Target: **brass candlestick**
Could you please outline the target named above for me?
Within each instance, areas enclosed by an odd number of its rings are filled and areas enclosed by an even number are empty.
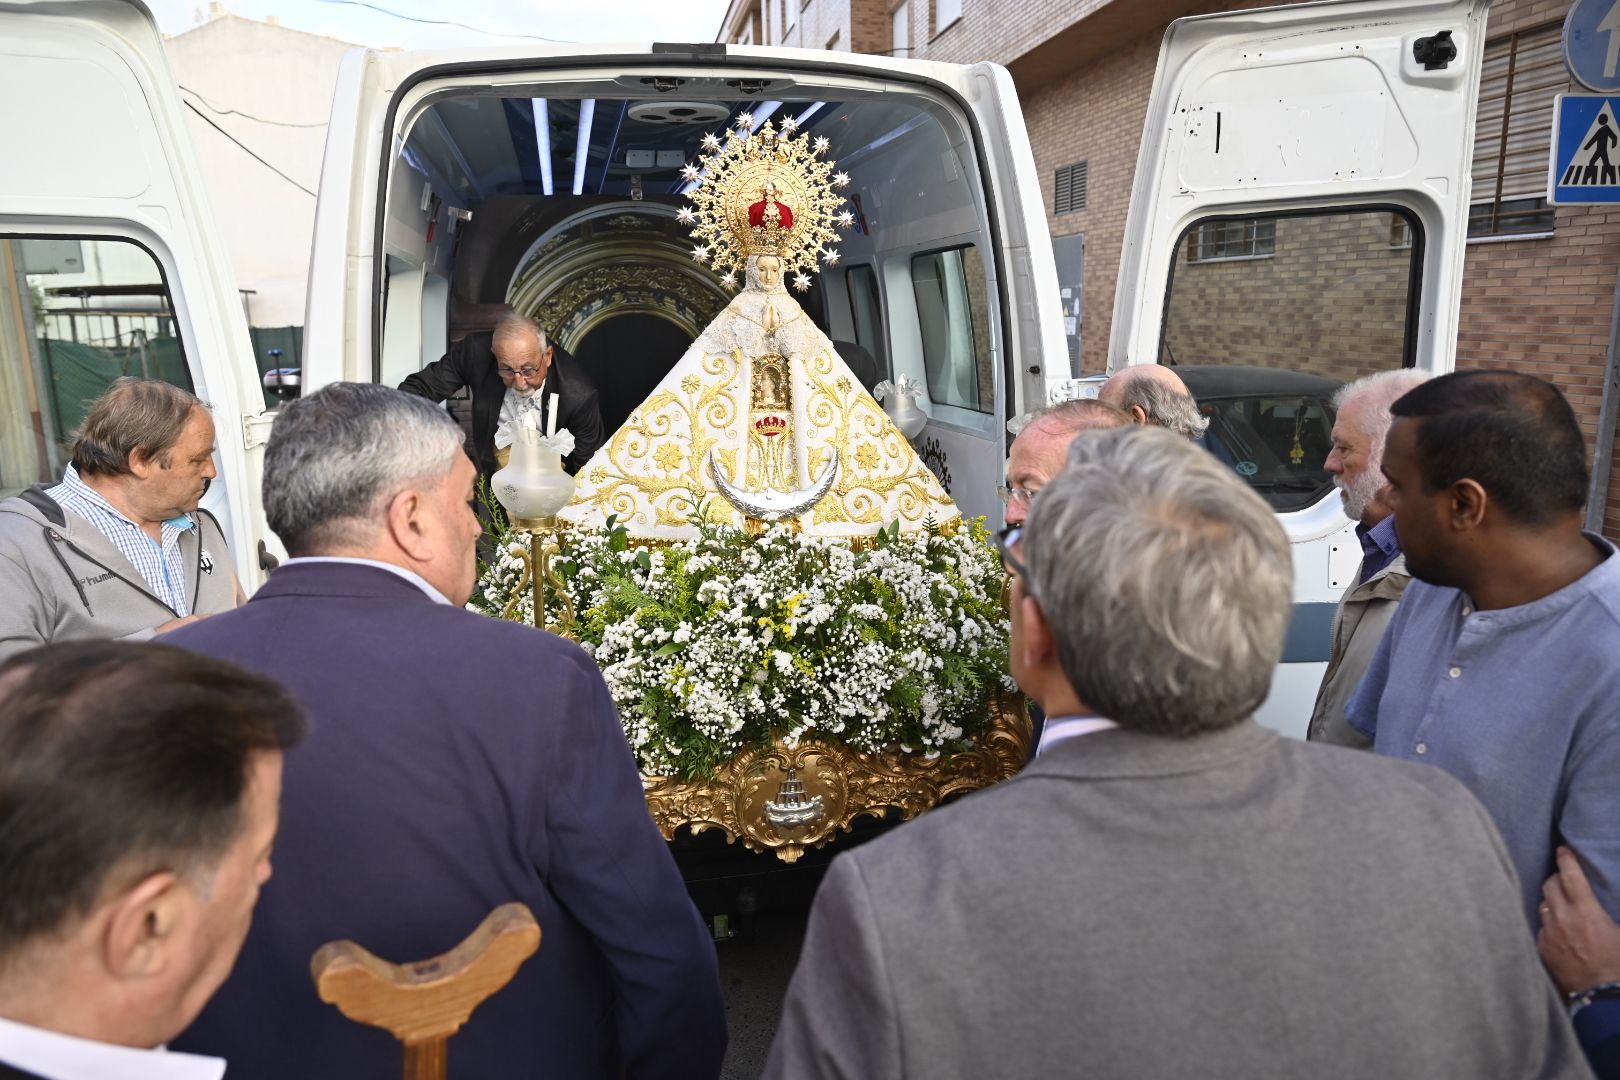
[[[528,546],[518,553],[523,565],[523,573],[503,614],[503,618],[512,619],[526,587],[532,589],[533,605],[533,623],[536,627],[566,634],[575,620],[575,609],[553,567],[553,558],[560,553],[558,518],[552,515],[532,518],[511,517],[510,522],[512,531],[528,535]],[[547,592],[557,595],[560,602],[560,617],[554,621],[547,618]]]

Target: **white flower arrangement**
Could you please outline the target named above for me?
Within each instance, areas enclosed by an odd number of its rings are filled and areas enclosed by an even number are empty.
[[[635,548],[621,527],[565,536],[557,565],[577,610],[573,635],[600,665],[643,773],[695,779],[707,776],[747,746],[818,738],[866,751],[946,752],[991,724],[993,695],[1013,687],[1006,672],[1008,626],[1000,598],[1004,576],[980,521],[948,535],[935,530],[906,534],[891,526],[860,551],[844,540],[807,537],[779,524],[755,539],[734,528],[705,524],[696,539],[658,548]],[[497,534],[494,563],[484,570],[471,607],[497,616],[506,608],[523,568],[511,537]],[[512,617],[533,618],[525,596]]]

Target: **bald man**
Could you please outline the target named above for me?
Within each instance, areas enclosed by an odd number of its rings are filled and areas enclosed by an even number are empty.
[[[1137,424],[1160,426],[1191,440],[1197,440],[1208,426],[1209,420],[1199,413],[1196,401],[1182,380],[1171,368],[1154,363],[1126,366],[1108,379],[1099,390],[1098,399],[1123,411]]]
[[[1083,431],[1112,429],[1130,425],[1131,417],[1114,406],[1096,400],[1082,399],[1060,403],[1038,411],[1019,432],[1009,451],[1005,486],[1000,490],[1006,506],[1005,519],[1009,527],[1023,525],[1033,496],[1064,468],[1070,443]]]

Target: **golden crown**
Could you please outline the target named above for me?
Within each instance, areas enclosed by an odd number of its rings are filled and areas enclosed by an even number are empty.
[[[805,291],[819,262],[834,265],[838,260],[836,225],[849,227],[853,215],[838,209],[844,201],[833,189],[848,186],[849,178],[844,172],[832,173],[834,162],[819,157],[829,147],[827,137],[796,133],[797,120],[787,116],[778,127],[768,120],[756,130],[753,115],[742,113],[723,141],[713,133],[705,134],[698,164],[686,164],[681,175],[695,185],[688,195],[692,205],[679,210],[678,222],[692,227],[694,259],[711,265],[727,288],[737,288],[739,274],[750,255],[774,255],[781,260],[784,277],[791,274],[794,288]]]

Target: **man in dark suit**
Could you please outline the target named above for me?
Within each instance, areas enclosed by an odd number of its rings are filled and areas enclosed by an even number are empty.
[[[1016,778],[963,799],[834,860],[818,894],[765,1076],[958,1078],[1080,1076],[1097,1078],[1276,1077],[1574,1078],[1588,1075],[1557,997],[1526,937],[1511,864],[1484,808],[1442,771],[1280,738],[1248,718],[1266,696],[1288,624],[1292,587],[1288,540],[1267,505],[1209,453],[1171,432],[1134,426],[1074,440],[1066,469],[1047,485],[1003,550],[1012,577],[1010,669],[1050,717],[1038,757]]]
[[[350,1022],[317,998],[307,973],[310,955],[327,940],[348,938],[395,962],[428,958],[453,947],[497,905],[516,900],[531,907],[542,929],[542,947],[507,986],[483,1004],[450,1045],[451,1073],[464,1077],[699,1078],[717,1076],[726,1042],[714,947],[645,805],[641,780],[601,674],[584,650],[552,634],[466,612],[480,527],[469,506],[475,476],[453,419],[426,401],[383,386],[338,383],[283,407],[266,450],[264,484],[266,517],[292,556],[231,620],[211,619],[173,641],[278,677],[308,706],[315,723],[309,744],[288,761],[277,889],[266,897],[235,974],[177,1046],[227,1055],[234,1080],[332,1076],[353,1080],[398,1077],[398,1048],[386,1033]]]
[[[229,972],[270,869],[284,751],[302,738],[307,720],[284,688],[229,664],[166,645],[86,640],[29,650],[0,665],[0,1078],[217,1080],[227,1066],[221,1059],[154,1051],[186,1026]]]
[[[511,445],[510,426],[529,409],[537,412],[542,431],[549,429],[553,396],[556,400],[557,428],[569,430],[575,439],[575,450],[564,459],[565,470],[572,475],[588,461],[605,439],[596,389],[581,364],[549,342],[544,330],[534,320],[510,311],[499,319],[493,331],[470,334],[454,344],[444,357],[403,380],[398,389],[440,403],[466,386],[472,389],[472,441],[479,474],[487,478],[499,468],[497,452]]]

